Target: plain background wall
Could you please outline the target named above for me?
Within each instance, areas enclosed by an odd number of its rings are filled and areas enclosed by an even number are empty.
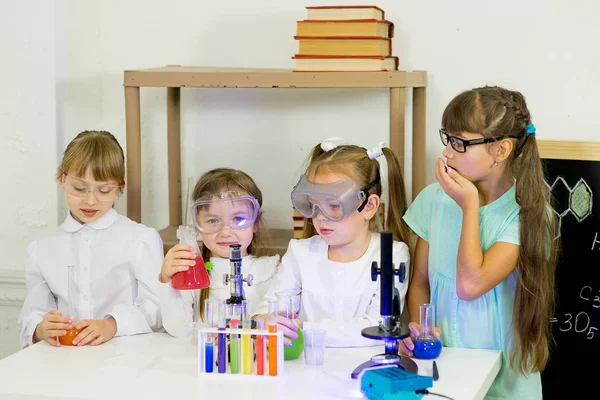
[[[1,180],[0,199],[0,269],[23,269],[23,255],[28,242],[55,229],[57,225],[57,191],[54,178],[57,162],[57,138],[56,115],[55,71],[54,6],[52,2],[36,1],[12,1],[0,0],[0,52],[2,60],[0,64],[0,176]]]
[[[207,66],[293,68],[297,42],[293,39],[297,20],[305,19],[305,5],[360,4],[364,1],[320,2],[267,0],[218,2],[203,0],[141,1],[93,0],[0,0],[0,43],[3,56],[0,112],[2,175],[5,186],[2,195],[0,242],[3,259],[0,268],[22,269],[23,252],[28,242],[60,224],[67,213],[61,193],[58,197],[53,175],[66,144],[83,129],[111,130],[125,148],[123,71],[173,64]],[[437,131],[444,106],[462,90],[493,83],[521,91],[526,95],[540,139],[596,140],[600,121],[595,94],[600,90],[600,77],[596,72],[600,59],[595,42],[600,36],[600,3],[590,0],[571,2],[542,0],[491,2],[471,0],[455,1],[376,1],[396,27],[392,52],[400,57],[400,70],[428,70],[427,109],[427,178],[433,183],[433,163],[442,150]],[[290,191],[311,148],[325,137],[340,136],[369,148],[388,138],[389,130],[387,90],[257,89],[182,89],[182,181],[215,167],[229,166],[247,171],[264,191],[266,221],[271,228],[292,228]],[[165,89],[142,89],[143,223],[161,230],[168,223]],[[117,211],[126,213],[124,196],[116,204]],[[409,120],[405,130],[412,131]]]

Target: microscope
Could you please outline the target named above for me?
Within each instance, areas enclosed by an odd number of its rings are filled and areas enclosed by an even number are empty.
[[[223,275],[223,283],[230,286],[230,298],[226,300],[227,304],[231,306],[234,305],[240,305],[245,298],[243,284],[243,282],[246,282],[248,286],[252,286],[253,280],[253,276],[249,273],[246,278],[244,278],[241,271],[242,262],[241,249],[241,245],[237,244],[232,244],[229,246],[230,272],[231,273]]]
[[[393,234],[389,232],[381,232],[380,237],[381,243],[380,268],[375,260],[371,266],[371,279],[375,282],[380,275],[380,312],[382,319],[378,326],[367,327],[361,331],[362,336],[371,339],[384,341],[385,349],[384,353],[376,355],[356,368],[351,374],[351,379],[357,379],[360,374],[366,370],[385,367],[397,367],[416,374],[418,367],[411,358],[398,355],[398,345],[400,341],[410,335],[410,330],[406,327],[401,326],[400,296],[398,291],[394,286],[394,276],[398,276],[400,282],[404,282],[406,271],[406,264],[402,262],[396,270],[392,261],[393,255]]]

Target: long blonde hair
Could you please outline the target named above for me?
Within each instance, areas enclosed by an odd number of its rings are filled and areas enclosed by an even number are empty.
[[[305,174],[309,176],[317,174],[321,171],[331,171],[347,175],[354,180],[359,187],[365,187],[380,176],[380,165],[378,161],[370,159],[365,148],[354,145],[341,145],[325,152],[319,144],[313,148]],[[402,218],[407,206],[405,186],[401,171],[400,165],[396,156],[389,148],[384,147],[383,151],[388,167],[389,203],[387,207],[388,211],[383,225],[384,231],[392,231],[394,240],[405,242],[408,246],[409,240],[408,227]],[[314,236],[316,232],[311,218],[306,218],[303,237],[308,238]],[[380,182],[369,190],[370,194],[382,195],[382,183]],[[371,224],[370,228],[376,231],[375,224]]]
[[[121,186],[125,184],[125,160],[123,150],[115,137],[110,133],[106,131],[83,131],[76,136],[68,145],[64,152],[62,160],[58,168],[56,179],[60,180],[65,173],[77,177],[84,177],[88,169],[96,181],[107,182],[115,181]]]
[[[555,272],[557,260],[558,244],[556,240],[557,225],[553,213],[549,212],[549,199],[535,135],[527,135],[526,128],[531,122],[531,117],[524,97],[521,93],[498,87],[481,87],[461,93],[448,104],[442,116],[442,126],[449,133],[471,132],[479,133],[485,137],[511,138],[514,142],[514,149],[508,159],[506,172],[508,176],[516,178],[516,200],[520,207],[520,240],[518,264],[518,278],[512,323],[516,337],[510,356],[510,363],[513,367],[518,361],[518,368],[522,373],[543,370],[548,360],[551,340],[550,317],[554,314],[555,300]]]
[[[229,168],[219,168],[208,171],[198,179],[192,194],[192,202],[198,199],[208,193],[218,193],[224,189],[229,190],[234,190],[254,197],[262,208],[263,199],[262,193],[253,179],[248,175],[242,171]],[[260,211],[255,224],[258,228],[254,233],[252,240],[247,250],[249,254],[259,257],[270,255],[268,247],[269,239],[262,213]],[[204,301],[209,298],[210,292],[209,288],[201,289],[198,304],[201,318],[204,319]],[[209,260],[211,256],[211,251],[203,243],[201,250],[202,256],[205,260]]]

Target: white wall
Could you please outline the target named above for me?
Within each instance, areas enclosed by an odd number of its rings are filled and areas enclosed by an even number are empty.
[[[23,255],[28,242],[55,229],[57,225],[57,192],[54,177],[57,162],[56,107],[54,53],[54,4],[43,0],[9,1],[1,0],[0,5],[0,53],[2,57],[0,77],[0,177],[2,184],[0,199],[0,305],[0,359],[18,350],[19,342],[17,321],[24,295]]]
[[[498,84],[521,90],[527,97],[540,137],[592,140],[600,123],[600,114],[591,112],[594,105],[592,94],[600,90],[600,79],[594,70],[600,59],[589,40],[600,37],[600,28],[593,19],[600,14],[600,5],[590,0],[577,2],[577,7],[566,2],[508,0],[491,7],[489,2],[475,1],[377,1],[397,27],[392,49],[400,58],[401,69],[427,69],[429,76],[428,99],[428,182],[433,181],[432,166],[441,149],[437,136],[437,129],[444,106],[458,91],[486,84]],[[190,65],[291,68],[297,45],[293,38],[296,20],[304,19],[306,1],[189,1],[153,2],[137,1],[67,1],[66,29],[69,54],[64,71],[59,71],[60,115],[63,121],[62,147],[81,129],[100,128],[110,130],[125,144],[125,130],[122,79],[123,70],[175,64]],[[310,148],[326,136],[342,136],[369,147],[388,137],[388,97],[385,90],[254,90],[184,89],[182,97],[183,180],[217,166],[231,166],[245,170],[257,180],[265,195],[267,221],[271,227],[291,227],[289,191]],[[167,200],[165,89],[142,89],[143,171],[143,222],[160,229],[168,223]],[[125,212],[125,199],[121,199],[117,209]],[[365,2],[347,0],[345,4],[360,4]]]
[[[22,2],[4,0],[2,4],[2,45],[8,49],[2,82],[10,96],[0,96],[2,137],[2,173],[9,187],[26,182],[3,196],[1,243],[7,265],[21,269],[24,245],[62,221],[66,212],[61,196],[57,204],[53,176],[58,154],[77,133],[85,129],[105,129],[114,133],[125,148],[123,70],[172,64],[222,66],[292,68],[297,45],[293,38],[296,20],[305,18],[304,6],[318,3],[288,0],[227,1],[175,0],[169,2],[140,0],[56,0],[53,8],[48,1]],[[428,70],[428,181],[433,182],[432,165],[441,148],[437,135],[440,116],[446,103],[461,90],[485,84],[498,84],[522,91],[527,97],[540,138],[595,140],[600,122],[593,95],[600,90],[600,78],[595,71],[600,59],[594,40],[600,36],[596,16],[600,14],[600,4],[591,0],[574,2],[534,0],[495,3],[476,1],[381,1],[376,2],[397,26],[392,51],[401,58],[401,69]],[[230,166],[242,169],[254,176],[264,192],[267,221],[271,227],[291,227],[289,191],[310,148],[326,136],[342,136],[368,147],[388,138],[388,97],[385,90],[255,90],[183,89],[182,102],[183,179],[216,166]],[[143,169],[143,222],[160,229],[168,223],[165,89],[142,89]],[[125,214],[125,198],[121,198],[116,209]],[[345,0],[345,4],[365,3],[359,0]]]
[[[57,227],[57,193],[54,178],[57,160],[56,109],[54,54],[54,5],[42,0],[4,1],[0,3],[0,50],[2,57],[0,80],[0,158],[1,162],[0,175],[2,184],[0,205],[0,269],[23,269],[23,258],[26,246],[34,238],[45,234]]]

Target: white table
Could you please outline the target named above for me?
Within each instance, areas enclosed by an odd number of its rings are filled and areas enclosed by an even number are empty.
[[[383,352],[383,347],[359,348],[327,348],[324,366],[305,366],[302,358],[285,362],[284,376],[279,378],[270,377],[214,374],[197,376],[196,347],[182,339],[175,339],[164,333],[155,333],[114,339],[100,346],[68,347],[54,348],[43,341],[0,361],[0,399],[80,399],[167,400],[175,397],[185,399],[255,399],[259,400],[282,399],[304,399],[365,398],[360,391],[360,379],[352,380],[350,374],[354,368],[374,355]],[[429,390],[449,396],[456,400],[482,399],[500,369],[500,351],[444,348],[437,361],[440,377]],[[416,360],[421,375],[431,375],[432,361]],[[440,397],[425,396],[434,400]]]

